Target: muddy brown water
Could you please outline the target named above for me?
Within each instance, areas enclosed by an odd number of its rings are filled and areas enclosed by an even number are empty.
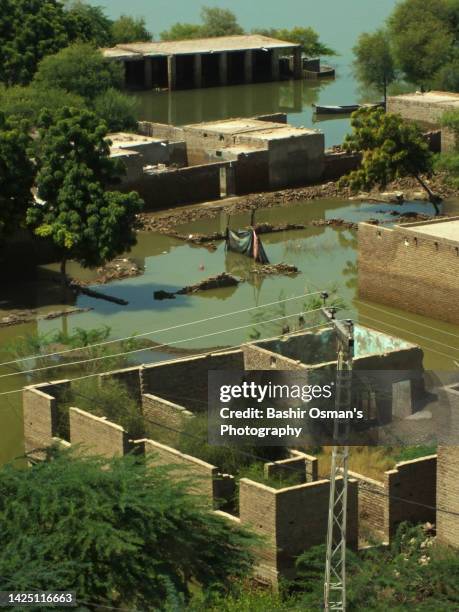
[[[330,227],[310,227],[306,229],[263,235],[262,241],[272,263],[285,262],[297,266],[302,273],[295,276],[271,276],[260,278],[251,275],[252,261],[241,255],[225,252],[224,243],[218,243],[215,252],[151,232],[139,232],[138,243],[129,256],[146,269],[144,275],[97,288],[129,301],[128,307],[80,296],[74,303],[80,307],[93,307],[92,311],[54,320],[44,320],[0,329],[0,362],[10,361],[7,346],[26,334],[51,334],[57,330],[71,331],[77,327],[88,329],[108,324],[113,338],[163,329],[335,286],[337,293],[348,305],[343,314],[377,329],[420,344],[425,352],[425,367],[446,370],[454,368],[452,357],[459,358],[459,340],[446,334],[459,334],[459,327],[376,304],[362,304],[356,301],[357,268],[356,263],[357,236],[355,231]],[[158,347],[136,355],[133,361],[156,361],[176,355],[178,349],[202,349],[236,345],[252,338],[255,330],[264,338],[279,333],[282,323],[260,324],[253,313],[266,320],[290,314],[292,326],[296,319],[293,315],[304,308],[306,299],[288,301],[282,306],[237,314],[164,332],[152,333],[148,338],[159,344],[171,344],[173,351]],[[355,222],[375,218],[395,221],[389,213],[395,206],[376,203],[360,203],[341,200],[316,200],[256,211],[256,222],[304,223],[309,219],[341,218]],[[3,286],[0,318],[17,309],[36,308],[40,314],[61,308],[61,290],[51,279],[58,270],[58,263],[38,267],[36,281],[12,283]],[[21,394],[0,395],[0,463],[13,459],[23,451]],[[225,271],[249,279],[236,286],[188,296],[177,296],[175,300],[154,301],[152,292],[159,290],[173,291]],[[191,233],[225,231],[227,215],[222,213],[215,217],[179,226],[178,230]],[[24,384],[34,382],[35,378],[22,375],[2,376],[13,372],[3,365],[0,369],[0,393],[18,389]],[[243,227],[250,222],[250,212],[231,216],[231,228]],[[93,273],[71,263],[69,273],[90,280]],[[426,204],[409,203],[396,210],[426,212]],[[459,201],[445,204],[446,212],[459,214]],[[69,377],[78,376],[79,370],[74,367],[64,373]],[[305,324],[315,321],[311,314]]]

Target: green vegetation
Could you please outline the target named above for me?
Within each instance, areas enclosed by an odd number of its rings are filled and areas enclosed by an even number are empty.
[[[34,167],[29,155],[29,150],[31,143],[27,122],[7,118],[0,112],[0,246],[6,236],[22,225],[27,207],[31,204],[32,197],[31,192],[34,176]]]
[[[347,611],[354,612],[370,611],[375,612],[385,612],[389,609],[401,612],[410,608],[419,612],[448,612],[459,607],[459,558],[456,551],[440,545],[420,527],[414,527],[405,523],[401,525],[391,547],[387,549],[373,548],[357,554],[347,550]],[[262,612],[266,610],[276,612],[294,612],[319,610],[323,609],[323,586],[325,546],[317,546],[300,555],[296,563],[298,578],[292,583],[283,583],[279,594],[275,594],[246,583],[236,583],[228,595],[197,595],[188,608],[191,612]]]
[[[189,419],[184,428],[183,432],[175,446],[182,452],[196,457],[218,467],[222,472],[238,476],[247,468],[258,462],[272,461],[286,458],[288,454],[286,447],[278,446],[273,447],[252,445],[230,446],[215,446],[207,443],[208,431],[208,421],[207,412]]]
[[[122,67],[115,63],[105,61],[100,51],[88,43],[78,42],[42,60],[39,65],[33,82],[41,89],[60,89],[80,96],[86,100],[91,101],[111,87],[120,86],[122,81]]]
[[[239,24],[235,15],[232,11],[215,7],[210,7],[204,6],[201,11],[202,24],[175,23],[169,30],[161,32],[160,36],[162,40],[175,40],[210,37],[226,36],[243,34],[245,32]]]
[[[404,121],[399,115],[387,114],[381,109],[369,109],[363,108],[353,114],[351,119],[352,133],[346,136],[343,146],[346,151],[355,152],[362,152],[362,162],[359,168],[341,179],[341,183],[350,186],[352,190],[369,189],[375,186],[383,187],[395,179],[407,176],[414,177],[428,194],[430,202],[434,205],[437,214],[440,199],[433,193],[420,175],[431,173],[433,168],[433,157],[419,127]]]
[[[153,37],[151,33],[147,30],[145,20],[144,18],[136,18],[122,14],[117,20],[112,23],[111,28],[111,44],[115,45],[119,44],[137,42],[146,42],[151,41]]]
[[[178,40],[221,36],[240,35],[245,33],[243,29],[239,24],[236,16],[232,11],[213,7],[203,7],[201,14],[202,24],[176,23],[168,30],[160,34],[161,40]],[[276,38],[301,45],[303,53],[310,57],[322,55],[336,55],[335,51],[320,41],[317,32],[309,27],[297,27],[291,29],[281,28],[253,29],[252,33]]]
[[[129,390],[126,386],[115,379],[105,379],[101,382],[97,377],[74,382],[69,390],[61,396],[58,405],[58,436],[68,441],[70,437],[68,412],[70,407],[77,407],[97,416],[103,417],[123,427],[133,439],[141,439],[145,433],[144,419],[137,399],[133,397]]]
[[[152,609],[161,610],[184,609],[192,588],[198,587],[207,592],[221,591],[250,573],[252,558],[249,546],[254,542],[252,536],[209,511],[208,506],[195,495],[189,494],[187,484],[175,482],[167,469],[151,468],[138,458],[131,456],[111,459],[78,457],[75,453],[49,449],[49,460],[24,470],[8,466],[0,470],[0,536],[2,543],[0,554],[0,585],[3,590],[50,589],[61,591],[76,591],[78,602],[91,608],[105,605],[143,610]]]
[[[446,181],[455,188],[459,188],[459,112],[455,111],[451,111],[444,114],[442,118],[442,126],[447,128],[452,132],[455,139],[455,145],[454,150],[448,153],[444,153],[437,157],[435,165],[437,169],[446,173]]]
[[[100,265],[130,248],[136,241],[135,232],[136,214],[140,211],[142,202],[134,191],[128,194],[107,190],[120,173],[120,168],[109,156],[109,145],[105,139],[107,132],[106,125],[91,112],[65,108],[54,116],[44,111],[39,122],[39,137],[36,146],[37,177],[36,182],[38,196],[44,201],[29,208],[27,212],[27,222],[37,235],[51,240],[60,251],[62,276],[66,278],[66,263],[68,259],[73,259],[88,267]]]
[[[388,20],[384,30],[379,30],[372,34],[362,34],[354,50],[356,58],[356,73],[364,85],[376,85],[381,91],[381,76],[388,75],[387,84],[395,78],[394,67],[400,78],[411,85],[422,89],[431,88],[453,91],[459,91],[459,57],[457,52],[459,39],[459,3],[455,0],[403,0],[396,5]]]
[[[102,8],[98,6],[92,6],[81,0],[75,0],[67,5],[66,18],[71,41],[89,42],[99,47],[110,46],[113,42],[113,37],[112,30],[114,23],[105,14]]]
[[[126,367],[128,363],[128,358],[117,354],[145,347],[146,343],[136,339],[135,334],[127,340],[106,344],[111,335],[111,328],[107,326],[87,330],[78,327],[68,334],[58,331],[45,334],[36,334],[28,333],[18,336],[5,347],[6,352],[14,359],[18,361],[17,370],[22,371],[38,368],[47,368],[42,372],[34,372],[34,382],[44,381],[63,377],[63,372],[66,368],[65,364],[101,357],[105,358],[78,365],[79,371],[85,374],[89,374]],[[62,354],[49,357],[46,356],[61,351],[67,351]],[[37,356],[32,360],[27,358],[31,355]],[[101,346],[92,346],[95,344],[101,344]]]
[[[312,27],[300,27],[298,26],[291,29],[283,28],[254,29],[252,32],[258,34],[294,43],[301,45],[302,51],[307,57],[330,56],[336,55],[336,51],[331,48],[320,41],[318,33]]]
[[[15,84],[26,84],[31,81],[40,60],[47,55],[55,53],[69,44],[70,40],[66,14],[62,3],[57,0],[2,0],[0,15],[0,82],[10,85]]]
[[[353,50],[355,55],[354,68],[357,77],[361,83],[368,87],[374,87],[378,93],[382,93],[386,102],[387,95],[387,89],[390,84],[394,82],[396,78],[396,74],[394,62],[387,31],[381,29],[371,34],[364,33],[360,36],[356,45]]]
[[[437,72],[446,64],[455,59],[457,51],[458,34],[459,4],[454,0],[405,0],[396,6],[388,21],[388,26],[395,58],[406,80],[422,87],[429,87]]]

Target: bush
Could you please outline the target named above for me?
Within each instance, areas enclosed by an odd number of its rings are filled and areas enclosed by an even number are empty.
[[[136,98],[123,93],[113,88],[112,87],[98,96],[94,101],[93,108],[95,113],[107,124],[109,131],[135,130],[137,126],[138,112],[138,102]]]
[[[178,449],[182,452],[196,457],[218,467],[224,473],[228,473],[236,476],[240,474],[242,470],[258,461],[271,461],[286,458],[288,454],[287,448],[280,446],[273,447],[244,445],[232,446],[215,446],[207,443],[208,433],[208,419],[207,414],[202,414],[188,420],[178,443]]]
[[[62,89],[70,93],[80,96],[86,100],[91,101],[111,87],[120,87],[122,83],[122,66],[112,62],[107,62],[100,51],[88,43],[76,43],[55,54],[44,58],[40,63],[33,82],[41,88]]]
[[[58,403],[59,414],[58,421],[58,436],[64,439],[69,439],[69,430],[68,411],[70,407],[76,407],[100,417],[105,417],[110,421],[123,427],[133,439],[143,437],[145,433],[144,420],[139,403],[125,385],[115,379],[108,378],[101,381],[98,377],[74,382],[71,387],[60,399]]]

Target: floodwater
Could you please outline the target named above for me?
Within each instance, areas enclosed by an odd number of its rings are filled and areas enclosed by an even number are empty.
[[[243,117],[275,112],[286,112],[290,124],[323,130],[327,147],[341,143],[349,128],[349,118],[341,118],[315,123],[311,105],[315,103],[333,105],[347,105],[357,103],[378,101],[379,95],[366,91],[362,91],[352,73],[352,49],[360,33],[371,31],[381,26],[396,4],[396,0],[379,0],[373,3],[366,0],[353,0],[347,3],[340,0],[324,0],[317,2],[310,0],[250,0],[215,1],[179,0],[131,0],[127,9],[124,0],[90,0],[93,4],[103,6],[110,17],[115,18],[124,13],[145,17],[147,26],[158,40],[160,32],[167,29],[176,21],[199,23],[201,6],[208,5],[231,9],[237,16],[242,27],[249,32],[252,28],[310,26],[318,32],[321,39],[338,53],[337,57],[323,58],[325,63],[332,64],[336,69],[336,80],[271,83],[173,92],[138,92],[141,119],[179,125],[231,117]]]
[[[296,265],[301,273],[295,276],[272,276],[261,279],[251,274],[252,262],[241,254],[226,253],[222,242],[215,251],[186,244],[159,234],[142,232],[130,256],[145,268],[145,275],[109,284],[100,290],[129,301],[128,307],[80,296],[76,301],[77,306],[94,308],[89,312],[55,320],[48,320],[0,329],[0,362],[8,361],[12,358],[2,349],[19,337],[29,333],[50,333],[57,330],[68,331],[80,327],[87,329],[109,325],[113,339],[137,333],[154,332],[147,337],[159,345],[166,344],[175,349],[205,350],[212,347],[233,346],[254,338],[254,331],[262,338],[278,334],[286,320],[267,322],[290,314],[289,324],[294,327],[301,311],[310,309],[307,298],[291,300],[280,305],[223,316],[219,316],[315,291],[334,288],[347,307],[341,315],[421,345],[425,351],[425,367],[443,370],[451,369],[459,354],[459,342],[447,334],[459,334],[459,328],[437,321],[379,305],[362,304],[355,299],[357,278],[356,259],[357,238],[354,231],[327,226],[263,235],[262,239],[271,263],[285,262]],[[371,219],[392,220],[390,205],[331,200],[298,203],[257,211],[256,222],[287,223],[304,223],[309,219],[342,218],[353,222]],[[43,313],[60,307],[60,290],[51,279],[58,270],[58,263],[39,267],[37,282],[10,284],[4,288],[2,316],[7,315],[9,308],[39,308]],[[0,463],[11,459],[22,452],[22,420],[19,393],[0,397]],[[224,271],[246,279],[237,286],[186,296],[177,296],[175,300],[154,301],[153,292],[160,289],[173,291]],[[182,225],[179,229],[191,233],[224,230],[227,223],[226,213],[216,217]],[[0,392],[14,390],[35,380],[22,375],[4,376],[12,371],[4,366],[0,371]],[[155,361],[170,357],[172,353],[165,347],[157,346],[134,356],[139,361]],[[250,213],[232,215],[229,223],[232,228],[245,227],[250,221]],[[427,210],[424,203],[412,203],[397,208],[400,212]],[[317,314],[305,315],[306,326],[317,323]],[[459,212],[459,203],[446,205],[448,212]],[[74,264],[68,271],[79,276],[81,271]],[[78,369],[65,372],[68,377],[78,376]],[[210,317],[220,317],[200,323],[192,323]],[[157,331],[174,326],[180,326],[168,331]],[[81,275],[90,278],[90,271]]]

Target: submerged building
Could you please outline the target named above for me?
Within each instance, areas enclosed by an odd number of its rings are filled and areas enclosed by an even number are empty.
[[[435,220],[396,225],[392,228],[381,227],[366,223],[359,223],[358,280],[360,297],[372,301],[407,310],[454,324],[459,324],[459,216]]]
[[[244,35],[187,40],[122,44],[102,50],[104,57],[109,60],[122,63],[124,67],[125,87],[133,89],[151,89],[156,88],[172,90],[260,82],[276,81],[286,78],[303,78],[301,50],[300,45],[259,35]]]

